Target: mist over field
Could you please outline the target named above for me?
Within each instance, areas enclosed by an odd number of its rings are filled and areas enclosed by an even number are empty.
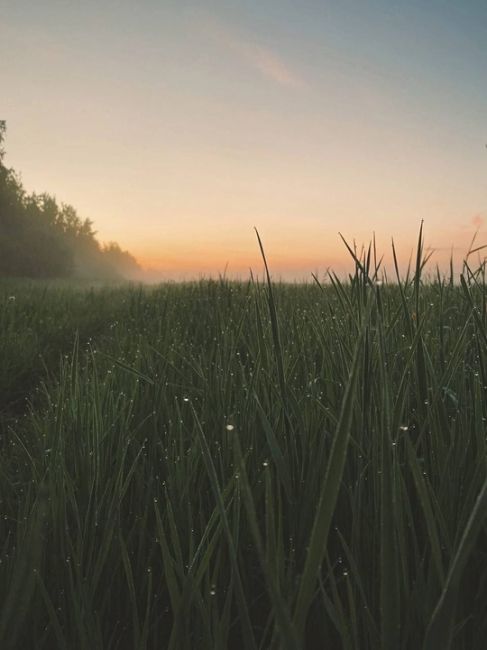
[[[0,284],[0,401],[1,587],[0,641],[4,648],[59,648],[92,646],[102,648],[259,648],[377,647],[482,648],[485,636],[485,559],[487,375],[485,261],[478,266],[465,261],[461,275],[422,279],[426,257],[421,232],[411,273],[388,283],[371,246],[360,257],[351,249],[351,272],[346,282],[331,273],[328,284],[272,284],[262,249],[267,281],[234,282],[224,279],[143,287],[9,280]]]
[[[17,1],[0,6],[0,650],[485,650],[487,634],[487,100],[487,5],[484,0],[412,0],[404,4],[386,0],[229,2],[222,0]]]
[[[47,194],[26,193],[18,173],[5,165],[3,147],[6,131],[6,121],[0,121],[0,277],[96,279],[134,278],[141,270],[135,259],[126,251],[122,251],[116,243],[101,245],[96,238],[96,233],[90,220],[80,218],[72,206],[65,204],[59,205],[54,196]]]

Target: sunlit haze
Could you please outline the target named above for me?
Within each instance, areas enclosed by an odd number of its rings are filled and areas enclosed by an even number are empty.
[[[461,255],[478,229],[479,244],[487,242],[487,3],[483,0],[390,1],[370,0],[334,2],[321,0],[249,2],[114,1],[0,0],[0,118],[7,120],[6,164],[20,170],[26,189],[54,193],[60,201],[72,204],[82,217],[92,218],[101,241],[117,241],[162,278],[194,277],[222,272],[247,277],[249,268],[262,269],[253,226],[259,228],[275,276],[300,279],[330,266],[339,270],[351,266],[338,232],[351,240],[367,242],[375,231],[380,249],[388,249],[393,236],[402,258],[406,262],[423,218],[427,245],[437,249],[434,259],[444,264],[452,248]]]

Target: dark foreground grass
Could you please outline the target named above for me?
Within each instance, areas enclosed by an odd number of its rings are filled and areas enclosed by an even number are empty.
[[[486,286],[483,266],[474,273],[465,265],[461,285],[445,279],[422,283],[420,254],[415,271],[398,284],[380,283],[365,254],[346,284],[331,276],[329,283],[297,286],[213,281],[153,288],[69,289],[11,285],[0,288],[0,335],[2,403],[0,478],[0,648],[5,649],[289,649],[484,649],[487,636],[487,454],[487,373]]]

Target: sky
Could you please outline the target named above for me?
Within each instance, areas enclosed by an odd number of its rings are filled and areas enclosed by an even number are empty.
[[[298,280],[331,267],[338,271],[350,268],[350,260],[338,233],[360,245],[375,235],[379,250],[388,251],[393,236],[402,261],[407,261],[423,219],[427,246],[435,249],[433,259],[443,265],[452,250],[461,257],[476,230],[479,243],[487,243],[487,2],[483,0],[299,0],[222,1],[146,0],[42,0],[0,0],[0,118],[7,120],[6,163],[21,172],[24,185],[30,191],[47,191],[93,221],[101,241],[116,241],[161,277],[184,278],[221,273],[242,277],[261,266],[254,227],[259,229],[274,275]]]

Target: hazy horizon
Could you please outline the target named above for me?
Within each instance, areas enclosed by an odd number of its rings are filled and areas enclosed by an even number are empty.
[[[52,193],[93,221],[101,241],[116,241],[164,279],[223,273],[242,276],[262,267],[253,226],[260,230],[275,276],[298,280],[329,267],[339,270],[349,269],[351,260],[337,233],[366,244],[375,232],[380,253],[389,253],[392,236],[404,264],[416,242],[421,219],[425,219],[425,244],[436,249],[434,260],[445,265],[453,245],[456,256],[462,257],[477,229],[479,246],[487,232],[487,89],[484,80],[487,63],[487,4],[479,2],[411,2],[406,6],[381,0],[333,4],[307,0],[303,2],[186,2],[113,2],[80,4],[50,0],[36,6],[23,0],[0,4],[0,81],[5,91],[0,102],[0,118],[7,120],[6,164],[20,171],[27,190]]]

